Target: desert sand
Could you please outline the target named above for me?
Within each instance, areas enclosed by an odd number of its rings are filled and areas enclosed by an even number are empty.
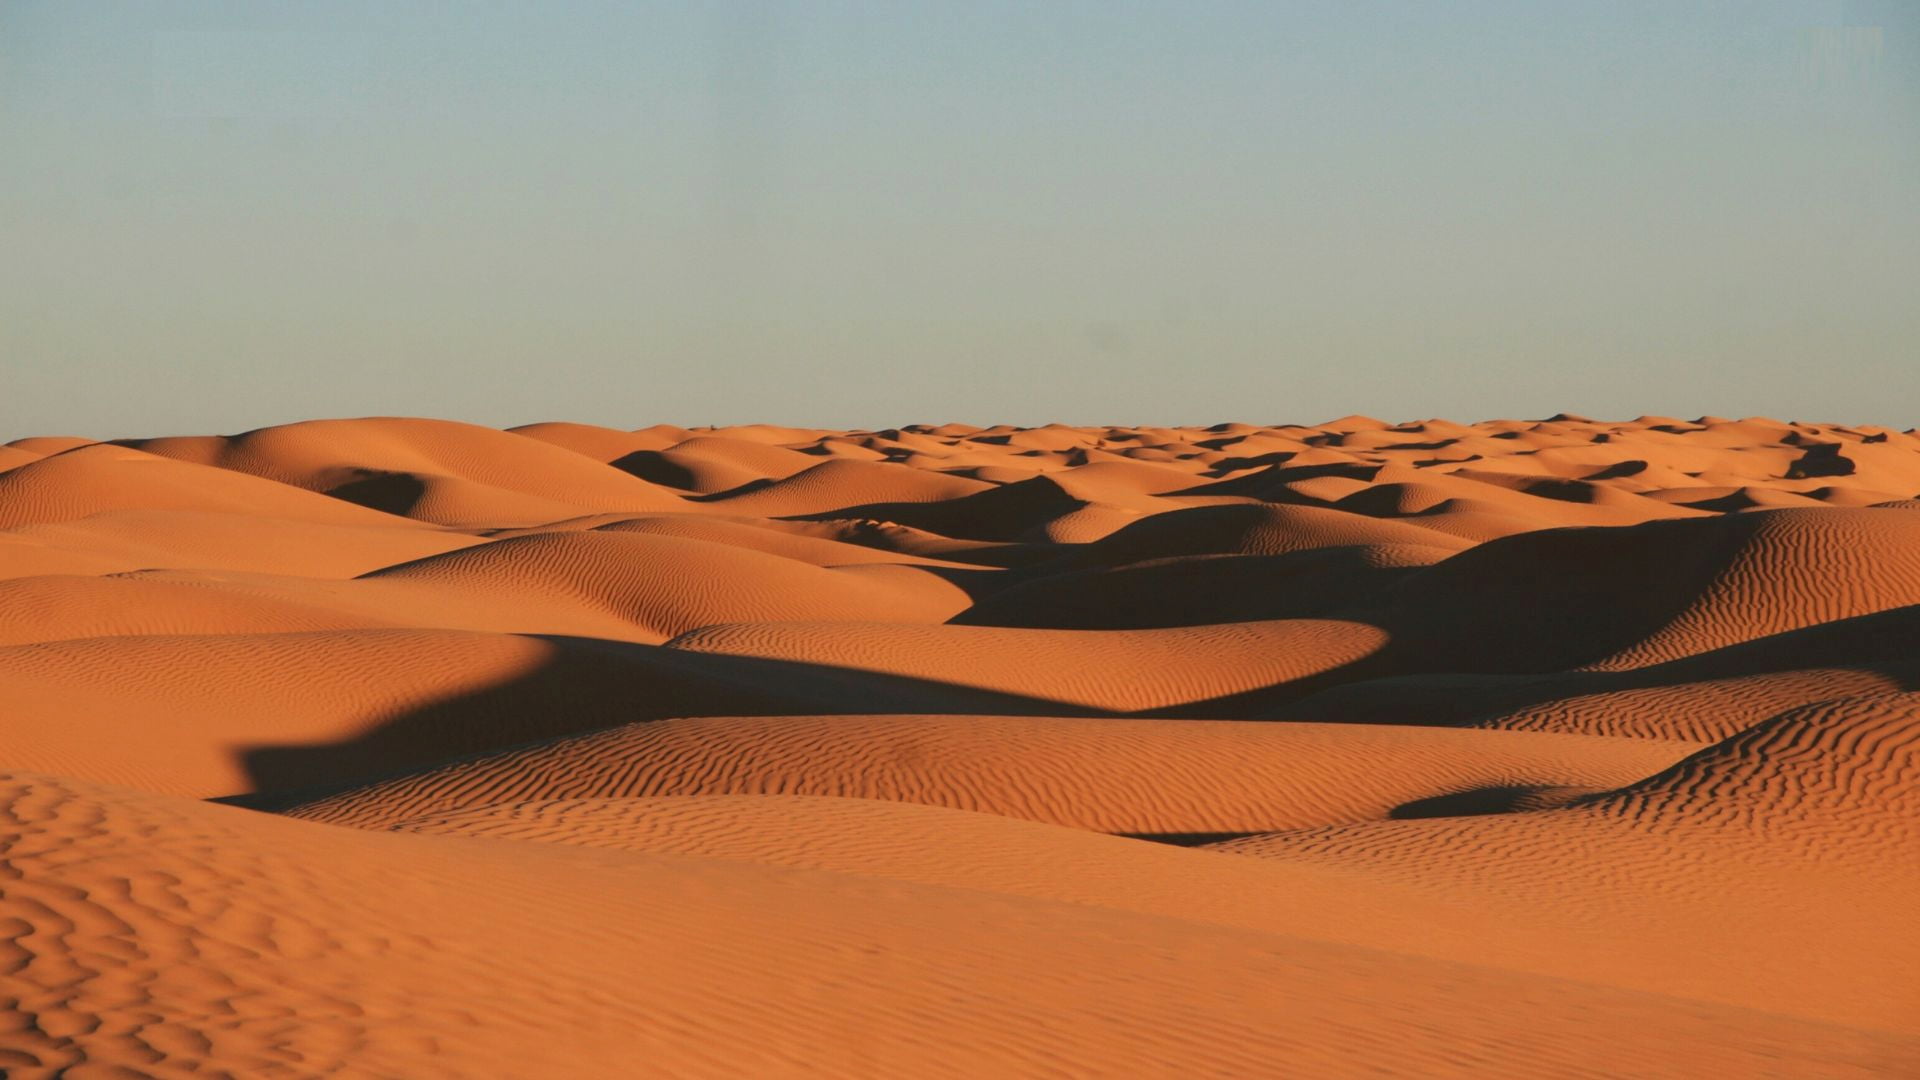
[[[0,460],[0,1075],[41,1076],[1903,1077],[1920,1069],[1920,434],[1873,427],[1712,417],[1605,422],[1565,414],[1544,420],[1158,427],[608,428],[556,421],[503,430],[431,419],[328,419],[217,437],[15,439]]]

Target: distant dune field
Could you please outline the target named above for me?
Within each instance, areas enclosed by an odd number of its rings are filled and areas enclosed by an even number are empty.
[[[220,437],[17,439],[0,451],[0,1075],[507,1077],[1914,1077],[1920,1060],[1920,435],[1874,427],[1709,418],[1601,422],[1564,414],[1547,420],[1132,428],[918,426],[877,431],[538,424],[507,430],[400,417],[315,421]]]

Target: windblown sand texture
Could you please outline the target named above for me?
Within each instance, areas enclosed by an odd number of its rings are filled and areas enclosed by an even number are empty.
[[[1538,422],[1107,428],[924,426],[879,431],[534,425],[505,431],[420,418],[319,421],[209,438],[23,438],[0,448],[0,1075],[38,1076],[939,1077],[1899,1077],[1920,1071],[1920,435],[1886,429],[1714,418],[1607,423],[1564,415]]]

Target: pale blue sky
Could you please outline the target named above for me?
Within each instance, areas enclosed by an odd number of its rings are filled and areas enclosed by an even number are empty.
[[[1920,15],[1916,3],[996,3],[104,3],[0,1],[0,438],[62,430],[99,436],[235,430],[318,415],[429,414],[503,425],[558,417],[625,426],[766,421],[834,427],[912,423],[1314,421],[1357,410],[1389,418],[1705,412],[1920,424]]]

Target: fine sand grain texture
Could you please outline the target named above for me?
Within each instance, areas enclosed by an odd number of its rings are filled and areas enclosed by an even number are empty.
[[[1920,1070],[1920,435],[1880,428],[1714,417],[1603,422],[1565,414],[1541,421],[1216,425],[1208,428],[927,425],[868,431],[535,423],[508,430],[408,417],[323,420],[216,436],[19,438],[0,447],[0,1076],[509,1077],[1912,1077]]]

